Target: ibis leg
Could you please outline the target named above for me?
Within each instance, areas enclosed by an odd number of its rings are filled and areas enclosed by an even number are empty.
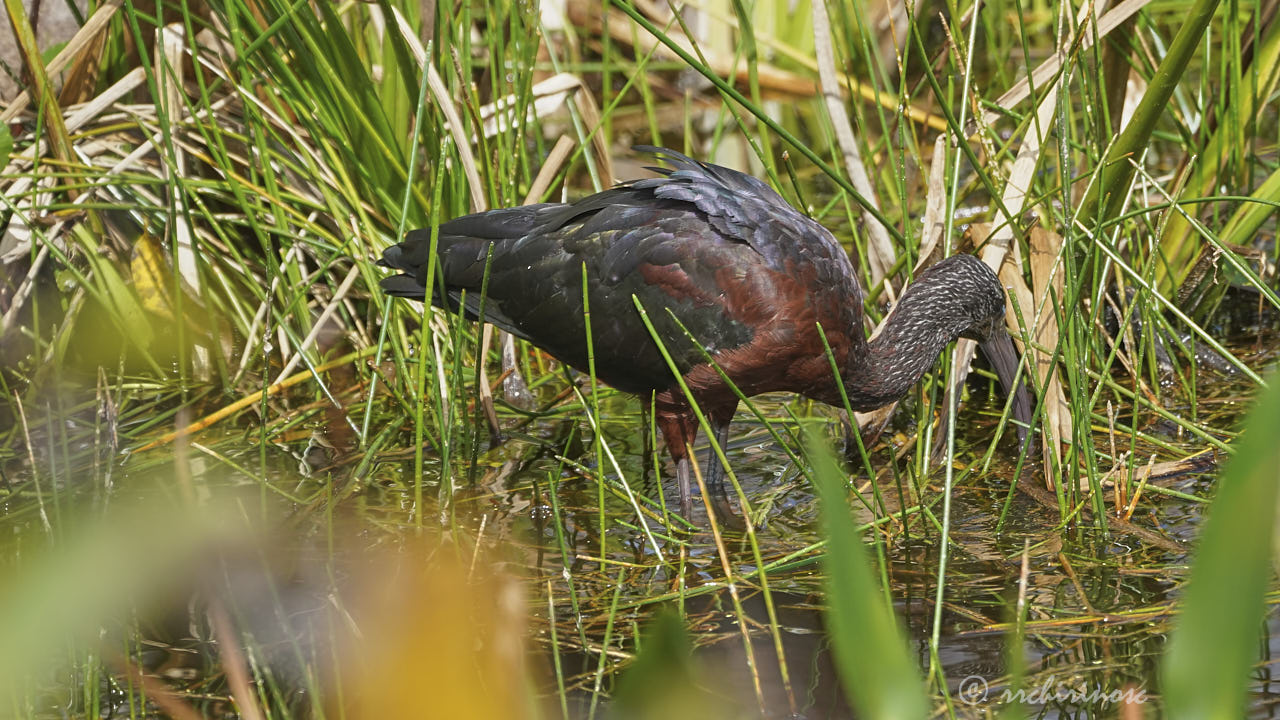
[[[709,451],[705,478],[710,499],[716,514],[724,524],[738,529],[744,526],[741,516],[733,510],[726,483],[726,470],[713,446]],[[728,429],[737,406],[736,402],[732,405],[709,413],[708,417],[715,443],[727,455]]]
[[[682,516],[687,519],[692,518],[692,478],[693,472],[691,459],[687,456],[677,458],[676,464],[680,503],[680,511]]]
[[[676,405],[668,399],[664,405],[664,397],[660,394],[658,398],[657,422],[663,434],[668,451],[676,464],[681,514],[687,519],[692,518],[693,476],[692,459],[690,455],[690,449],[697,432],[696,418],[687,406]]]

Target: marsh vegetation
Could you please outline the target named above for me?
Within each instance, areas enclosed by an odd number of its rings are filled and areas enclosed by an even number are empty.
[[[1280,34],[1274,2],[888,4],[787,2],[295,3],[278,0],[88,4],[83,31],[64,44],[41,48],[31,29],[30,3],[6,0],[25,89],[0,114],[0,712],[17,717],[767,716],[984,717],[995,711],[1039,717],[1269,716],[1273,711],[1274,573],[1280,389],[1264,380],[1277,358],[1276,210],[1280,195]],[[640,400],[453,314],[385,297],[374,260],[406,231],[489,208],[579,197],[645,173],[632,143],[663,145],[756,175],[837,235],[861,272],[869,333],[923,266],[958,251],[980,254],[1010,290],[1008,321],[1036,399],[1031,445],[1019,449],[992,374],[958,343],[902,402],[849,436],[843,410],[780,394],[756,398],[739,408],[724,448],[734,492],[752,522],[733,532],[702,514],[679,518],[671,468]]]

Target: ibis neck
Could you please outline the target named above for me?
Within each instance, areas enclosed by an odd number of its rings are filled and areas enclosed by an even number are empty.
[[[959,331],[949,332],[929,322],[911,322],[916,318],[909,318],[905,323],[899,314],[895,313],[878,336],[864,344],[849,356],[844,375],[844,383],[853,409],[863,411],[877,408],[899,399],[932,367],[947,344],[960,335]]]

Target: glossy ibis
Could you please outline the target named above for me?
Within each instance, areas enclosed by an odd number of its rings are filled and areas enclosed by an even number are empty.
[[[547,203],[488,211],[451,220],[439,226],[434,303],[478,317],[486,262],[491,253],[484,320],[531,342],[574,368],[587,369],[583,290],[585,265],[596,377],[618,389],[645,397],[654,392],[657,420],[677,467],[682,513],[691,516],[691,446],[698,429],[696,417],[638,312],[633,297],[639,300],[723,447],[739,398],[705,359],[704,349],[744,395],[787,390],[839,407],[842,403],[817,327],[824,328],[853,409],[867,411],[900,399],[934,363],[946,345],[961,336],[979,340],[1008,393],[1013,386],[1017,359],[1003,324],[1005,295],[993,270],[971,255],[954,255],[925,270],[902,295],[880,335],[869,342],[863,331],[863,294],[848,256],[826,228],[790,207],[775,191],[754,177],[661,148],[637,146],[665,160],[672,169],[651,168],[661,176],[631,181],[571,203]],[[404,272],[381,280],[388,294],[424,299],[431,229],[419,229],[385,251],[379,264]],[[718,509],[731,518],[720,462],[712,455],[705,477]],[[1029,422],[1030,407],[1025,388],[1019,383],[1013,408],[1016,419]]]

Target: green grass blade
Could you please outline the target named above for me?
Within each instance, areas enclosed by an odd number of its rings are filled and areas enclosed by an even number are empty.
[[[1087,224],[1100,212],[1104,221],[1119,214],[1127,194],[1126,190],[1135,170],[1133,162],[1138,161],[1148,145],[1157,124],[1168,108],[1170,100],[1191,58],[1195,53],[1218,5],[1218,0],[1196,0],[1152,79],[1129,124],[1112,145],[1098,169],[1100,176],[1091,186],[1088,194],[1080,207],[1078,217]]]
[[[1230,115],[1242,116],[1243,129],[1240,122],[1222,122],[1198,152],[1184,194],[1191,197],[1212,193],[1216,185],[1234,186],[1240,181],[1232,174],[1239,157],[1248,153],[1247,139],[1251,143],[1257,132],[1257,122],[1275,107],[1269,101],[1280,78],[1280,24],[1271,22],[1258,43],[1254,61],[1240,82],[1233,82],[1230,93],[1226,96],[1231,105]],[[1168,265],[1159,269],[1175,281],[1183,281],[1194,262],[1199,245],[1195,244],[1196,231],[1190,219],[1177,212],[1171,214],[1160,238],[1160,247]],[[1255,193],[1256,197],[1266,198],[1275,196],[1274,174],[1266,191],[1260,187]],[[1261,213],[1263,208],[1247,203],[1251,218]],[[1223,240],[1243,244],[1241,240],[1231,239],[1223,232]],[[1238,221],[1233,218],[1229,226]]]

